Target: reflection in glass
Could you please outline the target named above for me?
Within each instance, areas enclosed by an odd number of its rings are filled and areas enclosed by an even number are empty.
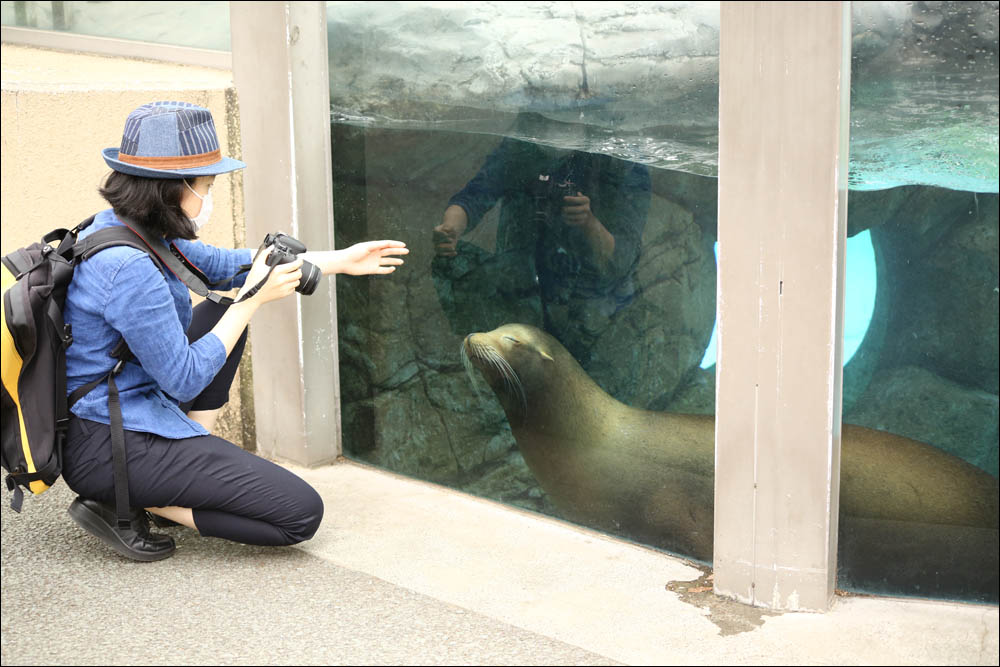
[[[78,34],[223,51],[230,51],[229,2],[176,0],[168,1],[146,0],[142,2],[30,1],[4,1],[0,5],[3,26],[9,26],[67,32]]]
[[[557,337],[586,369],[593,347],[621,311],[636,299],[640,245],[649,210],[651,187],[648,167],[597,154],[557,149],[505,138],[489,156],[474,177],[448,201],[442,224],[435,228],[437,241],[434,277],[441,287],[442,306],[453,319],[452,328],[457,333],[489,329],[509,321],[537,322]],[[498,269],[492,275],[473,278],[487,281],[490,286],[451,283],[468,281],[467,263],[481,261],[482,253],[459,238],[467,231],[474,230],[487,212],[501,201],[495,253],[487,259]],[[458,290],[480,298],[499,291],[510,297],[504,301],[531,308],[533,313],[503,313],[501,302],[492,302],[485,313],[473,303],[456,304],[450,297]],[[465,262],[453,260],[459,253],[476,255]],[[452,276],[452,269],[460,267],[464,275]]]

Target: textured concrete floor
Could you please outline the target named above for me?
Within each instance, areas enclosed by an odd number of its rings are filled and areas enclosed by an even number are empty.
[[[198,536],[185,528],[169,529],[179,545],[174,557],[157,563],[134,563],[121,558],[75,526],[64,511],[74,496],[62,482],[41,497],[26,499],[24,513],[15,515],[4,502],[2,517],[2,664],[500,664],[998,664],[998,607],[862,598],[840,598],[827,614],[769,614],[712,596],[708,574],[683,561],[548,519],[348,462],[314,470],[295,470],[322,493],[327,513],[317,537],[301,546],[279,549],[249,547]]]

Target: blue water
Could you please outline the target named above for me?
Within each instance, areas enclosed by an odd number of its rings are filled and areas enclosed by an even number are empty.
[[[874,250],[871,239],[870,232],[867,230],[847,239],[845,285],[844,366],[848,363],[861,345],[869,326],[874,311],[876,291],[876,267]],[[708,369],[716,363],[717,334],[718,326],[716,322],[700,368]],[[718,241],[715,245],[716,260],[718,261]]]

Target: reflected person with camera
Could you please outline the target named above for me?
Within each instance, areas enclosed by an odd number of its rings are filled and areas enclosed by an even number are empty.
[[[647,167],[601,154],[556,148],[506,137],[488,157],[473,178],[448,201],[441,224],[434,228],[433,240],[437,264],[477,250],[459,241],[460,237],[476,228],[487,212],[499,203],[501,207],[496,235],[494,283],[467,284],[472,273],[453,276],[450,294],[479,289],[495,312],[485,314],[481,328],[492,328],[510,317],[520,317],[533,310],[539,313],[539,325],[558,338],[584,366],[592,346],[616,314],[632,302],[637,294],[636,277],[642,236],[650,205],[651,183]],[[528,300],[538,306],[524,307]],[[452,307],[454,314],[463,309]]]

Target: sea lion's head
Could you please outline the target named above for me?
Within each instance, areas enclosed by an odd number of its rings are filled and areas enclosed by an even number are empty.
[[[521,324],[507,324],[489,332],[480,332],[469,334],[462,343],[462,357],[467,369],[476,368],[494,391],[512,422],[523,420],[532,398],[552,383],[556,359],[568,353],[558,341],[548,334],[533,326]]]

